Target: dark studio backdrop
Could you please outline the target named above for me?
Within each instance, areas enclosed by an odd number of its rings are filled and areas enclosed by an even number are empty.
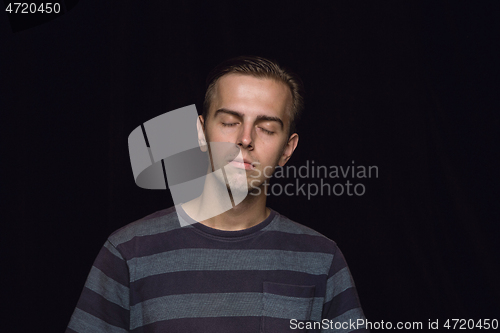
[[[363,196],[270,196],[268,205],[287,217],[319,231],[339,244],[351,269],[365,314],[370,321],[422,321],[426,327],[429,319],[500,319],[498,208],[499,51],[498,26],[499,1],[374,2],[289,2],[280,6],[267,3],[178,2],[164,1],[106,1],[88,0],[67,4],[67,13],[46,23],[14,32],[5,12],[0,13],[1,214],[2,230],[2,315],[6,315],[8,332],[63,331],[67,325],[95,257],[111,232],[144,216],[173,205],[169,191],[145,190],[135,186],[126,142],[131,130],[155,116],[196,102],[200,113],[207,71],[226,58],[248,53],[273,58],[299,73],[306,86],[306,108],[297,130],[301,140],[290,164],[298,167],[314,160],[315,165],[338,166],[378,166],[378,177],[349,180],[366,186]],[[347,179],[326,179],[331,185]]]

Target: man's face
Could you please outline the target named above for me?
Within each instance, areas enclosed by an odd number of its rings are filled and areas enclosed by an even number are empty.
[[[289,111],[292,106],[292,96],[288,87],[283,83],[270,79],[237,74],[229,74],[220,78],[217,84],[205,125],[205,137],[208,142],[228,142],[233,149],[216,149],[211,151],[215,169],[230,163],[225,168],[230,185],[232,190],[244,187],[249,190],[262,185],[266,178],[272,175],[277,165],[284,166],[292,154],[298,142],[298,135],[294,133],[289,138],[288,131],[290,122]],[[237,159],[233,161],[239,152],[238,145],[241,150],[242,161]]]

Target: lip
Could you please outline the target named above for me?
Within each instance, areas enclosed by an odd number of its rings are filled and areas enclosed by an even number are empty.
[[[227,161],[231,164],[231,165],[237,168],[248,170],[250,170],[254,169],[252,162],[247,159],[237,159],[239,158],[232,160]]]

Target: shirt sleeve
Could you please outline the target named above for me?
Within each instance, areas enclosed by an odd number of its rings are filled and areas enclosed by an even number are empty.
[[[120,253],[108,239],[101,249],[91,269],[79,300],[68,325],[66,333],[102,332],[117,333],[129,332],[130,322],[130,310],[129,269],[126,261]]]
[[[325,299],[323,307],[322,324],[328,321],[328,325],[323,325],[321,332],[369,332],[366,328],[366,319],[362,310],[354,282],[344,257],[340,249],[336,248],[328,276]]]

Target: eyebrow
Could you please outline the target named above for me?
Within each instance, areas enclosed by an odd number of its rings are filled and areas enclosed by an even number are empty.
[[[216,110],[215,114],[214,115],[214,119],[220,113],[230,114],[231,115],[236,116],[240,118],[244,118],[244,114],[240,112],[223,108]],[[281,127],[282,130],[284,127],[283,121],[278,117],[263,115],[258,115],[257,118],[258,121],[273,121],[279,123]]]

